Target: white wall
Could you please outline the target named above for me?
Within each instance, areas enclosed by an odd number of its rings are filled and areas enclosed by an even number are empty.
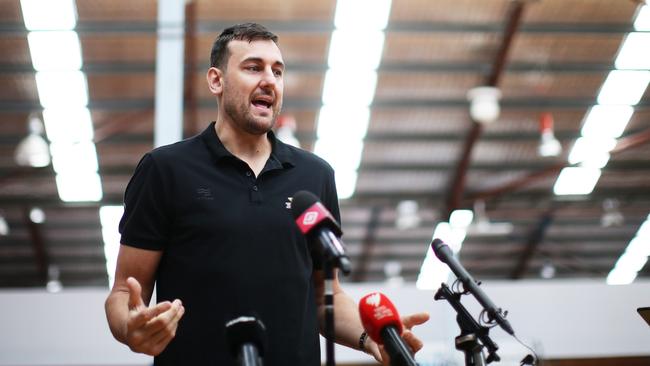
[[[624,286],[608,286],[602,281],[563,281],[559,280],[541,281],[495,282],[485,283],[482,287],[497,306],[509,311],[508,319],[513,327],[518,338],[535,348],[542,358],[578,358],[650,355],[650,328],[635,310],[639,307],[650,306],[650,280]],[[421,291],[410,286],[399,288],[386,288],[381,289],[395,304],[402,315],[427,310],[432,317],[427,324],[415,329],[416,334],[425,341],[425,346],[416,359],[423,364],[434,365],[443,359],[463,364],[462,353],[454,349],[454,338],[460,333],[455,319],[456,313],[445,300],[437,301],[433,299],[434,291]],[[491,338],[499,345],[500,365],[519,365],[519,361],[530,352],[497,326],[490,331]],[[471,295],[462,296],[462,302],[477,319],[481,307]],[[347,286],[347,291],[357,300],[373,290],[364,286]],[[368,359],[342,348],[337,351],[337,360],[349,360]]]
[[[547,358],[650,355],[650,328],[636,312],[637,307],[650,306],[650,280],[626,286],[606,286],[603,281],[555,281],[492,282],[485,284],[483,288],[496,304],[510,312],[509,319],[519,337],[533,346]],[[11,291],[0,291],[0,365],[148,365],[151,358],[134,354],[113,339],[106,324],[103,305],[107,290],[90,288],[69,290],[56,294],[33,290]],[[425,347],[418,355],[418,361],[431,366],[442,360],[462,362],[462,355],[453,348],[454,337],[459,333],[452,308],[445,301],[433,301],[434,291],[421,291],[408,284],[403,287],[387,287],[382,284],[365,284],[361,285],[346,285],[346,290],[356,300],[373,291],[383,291],[396,305],[402,315],[424,310],[431,314],[431,321],[415,330],[425,342]],[[498,328],[491,330],[492,337],[500,347],[499,353],[504,360],[498,365],[515,365],[528,352]],[[336,354],[338,363],[369,359],[365,355],[340,347]],[[463,302],[476,317],[480,306],[469,296],[463,296]]]
[[[106,321],[103,304],[109,289],[88,288],[84,289],[65,290],[59,293],[52,294],[39,290],[5,291],[0,292],[0,365],[144,365],[151,364],[151,358],[131,352],[128,348],[113,339]]]

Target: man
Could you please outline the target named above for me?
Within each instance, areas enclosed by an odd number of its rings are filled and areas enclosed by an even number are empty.
[[[155,356],[155,365],[230,365],[235,363],[225,347],[224,324],[235,317],[255,313],[265,325],[269,341],[264,364],[290,366],[320,365],[318,330],[324,319],[323,276],[318,258],[312,258],[304,238],[293,221],[290,209],[291,196],[300,189],[315,193],[338,220],[339,214],[333,171],[326,162],[312,154],[286,145],[277,140],[271,130],[282,107],[284,64],[276,36],[258,24],[241,24],[225,30],[214,43],[207,78],[208,86],[218,103],[218,119],[198,136],[154,150],[142,158],[125,192],[125,213],[120,223],[121,241],[114,286],[106,301],[107,318],[114,337],[135,351]],[[363,332],[356,305],[341,289],[336,279],[334,286],[336,342],[358,349],[362,348],[380,361],[388,362],[377,344],[360,336]],[[404,319],[406,329],[426,321],[428,314],[417,314]],[[423,344],[407,330],[404,336],[415,351]],[[148,307],[155,282],[159,303]]]

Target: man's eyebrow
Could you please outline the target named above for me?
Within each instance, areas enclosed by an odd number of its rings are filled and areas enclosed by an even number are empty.
[[[242,63],[250,62],[254,62],[263,63],[264,61],[262,58],[258,57],[250,57],[243,60]],[[279,66],[283,68],[284,69],[285,68],[285,64],[282,61],[278,60],[274,62],[274,66]]]

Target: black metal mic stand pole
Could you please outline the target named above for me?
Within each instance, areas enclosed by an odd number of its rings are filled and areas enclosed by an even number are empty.
[[[334,345],[334,337],[335,333],[334,320],[334,306],[333,291],[334,269],[332,262],[337,259],[333,258],[325,257],[323,265],[324,273],[324,286],[325,290],[324,293],[325,315],[324,333],[326,341],[326,366],[335,366]]]
[[[321,251],[323,261],[324,281],[324,293],[325,315],[324,335],[326,339],[326,366],[335,366],[334,345],[335,332],[334,317],[334,301],[333,294],[334,268],[340,268],[344,275],[350,274],[351,267],[349,259],[341,249],[341,252],[334,254]],[[337,237],[331,232],[320,231],[322,242],[333,241],[338,241]]]
[[[240,366],[263,366],[263,362],[260,356],[257,348],[254,344],[250,343],[245,343],[242,347],[238,358]]]
[[[489,328],[478,324],[460,301],[461,293],[454,293],[446,284],[442,283],[440,289],[435,293],[434,300],[446,299],[456,311],[458,315],[456,319],[461,331],[460,335],[455,338],[456,349],[464,352],[465,356],[465,366],[484,366],[493,361],[499,361],[500,357],[496,353],[498,346],[489,336]],[[482,350],[485,345],[488,351],[487,363]]]

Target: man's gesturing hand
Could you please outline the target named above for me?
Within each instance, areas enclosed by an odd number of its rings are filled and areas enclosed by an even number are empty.
[[[429,320],[429,314],[425,312],[417,313],[402,317],[401,320],[404,328],[401,336],[406,343],[412,350],[414,354],[418,352],[423,347],[423,343],[411,330],[414,326],[423,324]],[[366,344],[366,352],[374,357],[376,360],[384,365],[390,365],[390,359],[385,350],[383,345],[379,345],[373,341],[369,339]]]
[[[146,354],[154,356],[160,354],[175,336],[178,323],[183,315],[185,310],[180,300],[177,299],[172,302],[167,301],[148,307],[145,305],[141,295],[142,289],[140,284],[134,277],[130,277],[126,280],[129,291],[129,312],[127,320],[125,341],[132,351]]]

